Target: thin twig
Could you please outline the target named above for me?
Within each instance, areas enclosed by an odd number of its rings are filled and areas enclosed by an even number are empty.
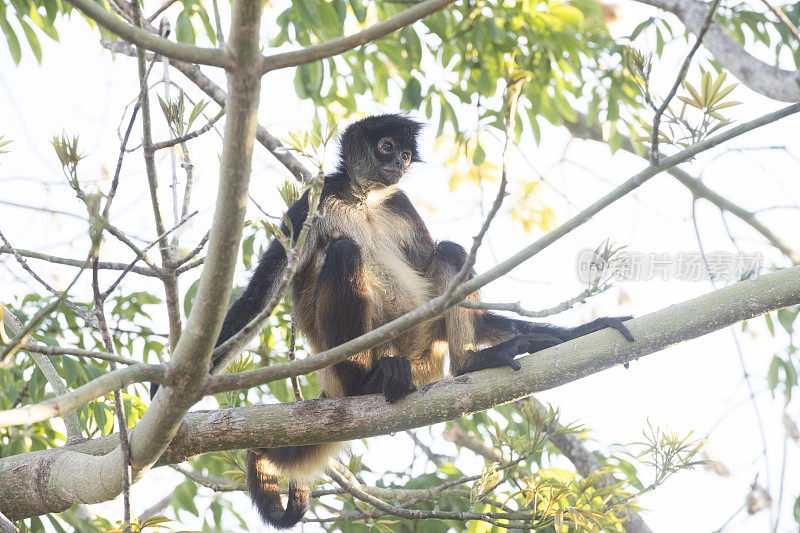
[[[391,505],[363,491],[360,487],[346,479],[343,473],[333,467],[328,470],[328,474],[347,492],[357,499],[366,503],[388,514],[411,520],[430,519],[445,520],[449,519],[462,521],[475,520],[486,522],[499,527],[508,527],[508,525],[499,521],[505,519],[523,520],[533,522],[538,520],[535,514],[526,512],[514,513],[481,513],[413,510]]]
[[[225,39],[221,24],[221,19],[217,0],[212,0],[213,9],[214,17],[215,17],[216,33],[218,48],[223,48],[225,43]]]
[[[211,130],[216,122],[220,120],[225,115],[225,110],[221,109],[218,114],[211,119],[202,127],[180,137],[153,144],[150,148],[153,152],[162,149],[171,147],[185,142],[198,137],[203,134]]]
[[[287,358],[290,362],[296,359],[296,335],[294,319],[292,317],[292,321],[290,325],[290,336],[289,349]],[[298,376],[292,376],[290,380],[296,401],[303,401],[304,399],[302,391],[300,387]]]
[[[28,258],[46,261],[51,263],[77,267],[83,267],[84,261],[56,256],[20,248],[16,248],[16,252],[20,255]],[[124,270],[129,267],[129,263],[100,262],[97,267],[101,270]],[[131,271],[136,274],[152,277],[158,277],[150,268],[142,267],[134,267]],[[5,246],[0,246],[0,254],[11,253],[11,250]]]
[[[131,271],[140,258],[142,256],[137,256],[108,288],[102,295],[102,299],[105,300],[118,285],[120,283],[127,273]],[[195,211],[181,220],[174,226],[165,232],[165,235],[160,236],[142,249],[142,253],[144,253],[161,240],[161,238],[178,229],[190,219],[199,212]]]
[[[158,180],[153,152],[151,151],[152,139],[150,103],[147,83],[147,76],[149,72],[145,67],[145,52],[142,46],[137,43],[137,55],[143,131],[142,138],[146,173],[157,235],[161,236],[159,249],[162,260],[162,282],[164,286],[170,332],[170,349],[174,351],[182,330],[177,282],[168,241],[164,235],[166,231],[159,204],[158,193]],[[133,2],[135,20],[139,30],[150,35],[145,29],[140,6],[138,0]],[[168,53],[163,55],[176,57]],[[70,0],[76,2],[81,0]]]
[[[180,267],[189,261],[199,253],[203,249],[209,238],[211,232],[207,232],[192,251],[191,251],[184,257],[177,260],[174,265],[180,272]]]
[[[223,67],[227,67],[229,63],[228,56],[221,50],[214,48],[207,48],[181,43],[174,42],[154,35],[141,27],[141,16],[134,15],[130,20],[136,21],[138,25],[131,25],[109,12],[102,6],[90,0],[68,0],[68,2],[101,26],[124,39],[141,47],[169,57],[200,64]]]
[[[5,248],[9,250],[23,269],[27,272],[49,292],[54,295],[58,295],[59,292],[32,270],[24,258],[9,242],[0,230],[0,239],[5,244]],[[81,309],[69,299],[64,298],[64,303],[80,317],[89,326],[96,327],[96,322],[91,318],[87,312]]]
[[[102,216],[103,219],[109,219],[110,206],[115,196],[118,185],[121,170],[124,156],[126,152],[126,148],[135,120],[137,114],[141,104],[137,101],[133,108],[130,119],[123,138],[120,145],[120,150],[118,160],[110,189],[106,197],[106,202]]]
[[[273,70],[305,64],[337,55],[378,39],[407,26],[433,13],[441,10],[452,4],[455,0],[426,0],[415,5],[356,34],[311,45],[300,50],[275,54],[262,58],[261,72],[265,73]]]
[[[100,219],[99,221],[103,226],[103,228],[114,236],[134,252],[138,259],[142,260],[154,273],[158,277],[162,277],[163,275],[162,269],[156,265],[150,257],[144,252],[129,238],[120,230],[110,223],[105,219]]]
[[[781,8],[773,6],[768,0],[762,0],[766,7],[778,17],[781,22],[798,41],[800,41],[800,32],[798,29],[786,15]]]
[[[785,433],[784,437],[782,459],[778,498],[776,508],[778,511],[776,514],[775,520],[772,531],[776,533],[779,525],[781,515],[782,503],[784,492],[784,488],[786,468],[789,435]]]
[[[203,476],[190,469],[182,467],[179,465],[169,465],[172,469],[182,474],[189,479],[198,484],[217,492],[226,492],[241,491],[244,487],[237,485],[235,485],[233,481],[228,479],[208,476]]]
[[[34,361],[48,381],[56,394],[60,396],[67,393],[67,388],[65,382],[58,373],[50,359],[39,353],[35,353],[40,346],[33,339],[28,338],[22,350],[29,352]],[[74,409],[64,413],[63,417],[67,433],[67,444],[73,444],[85,440],[77,414]],[[10,312],[0,302],[0,312],[3,316],[0,326],[4,323],[9,327],[10,331],[16,335],[22,331],[23,325],[14,314]]]
[[[505,122],[505,141],[502,156],[502,168],[500,185],[492,206],[485,217],[478,234],[474,237],[472,246],[462,267],[451,280],[445,292],[446,296],[451,294],[454,289],[462,284],[469,276],[475,263],[478,250],[482,243],[483,238],[488,230],[491,223],[499,210],[506,195],[507,176],[509,151],[512,144],[517,105],[519,94],[524,78],[508,79],[506,91]]]
[[[28,336],[41,322],[65,300],[69,291],[77,281],[91,261],[88,257],[85,266],[79,270],[77,274],[64,290],[56,294],[56,299],[36,313],[22,329],[0,353],[0,369],[4,366],[9,358],[20,348],[24,346]]]
[[[63,355],[69,355],[79,357],[85,357],[108,361],[112,361],[127,365],[133,365],[141,363],[138,360],[106,352],[101,352],[89,350],[73,348],[53,346],[35,345],[27,344],[23,349],[28,352],[34,352],[46,355],[54,356]]]
[[[760,410],[759,411],[754,389],[751,381],[751,377],[746,365],[743,351],[736,332],[736,327],[728,328],[731,333],[743,378],[746,384],[750,401],[753,409],[760,435],[762,446],[762,457],[764,461],[764,468],[767,487],[771,487],[770,476],[771,478],[766,434]],[[717,286],[711,271],[699,229],[696,213],[696,202],[692,203],[692,219],[693,227],[701,258],[712,288],[716,290]]]
[[[60,215],[85,221],[87,220],[86,216],[81,215],[65,211],[38,206],[29,205],[5,200],[0,200],[0,204],[23,209],[39,211],[56,215]]]
[[[524,309],[519,302],[509,303],[496,303],[468,300],[463,301],[459,305],[464,308],[483,310],[497,310],[513,312],[521,316],[536,318],[540,318],[549,316],[560,313],[572,308],[576,304],[585,302],[587,298],[599,293],[590,289],[586,289],[574,297],[564,301],[553,307],[537,311],[532,311]]]
[[[159,15],[174,4],[180,0],[166,0],[158,9],[145,19],[147,22],[152,23],[158,15]]]
[[[123,473],[122,477],[123,511],[123,533],[130,533],[131,529],[129,525],[131,521],[131,500],[130,489],[131,485],[130,448],[128,437],[127,422],[120,389],[115,389],[113,393],[115,409],[119,430],[119,437],[121,452]],[[114,353],[115,347],[105,319],[104,306],[104,296],[100,291],[99,287],[98,270],[95,265],[97,264],[99,255],[99,241],[94,247],[92,287],[94,298],[95,310],[99,325],[99,329],[107,352]],[[116,361],[110,360],[109,365],[111,372],[117,370]]]
[[[686,57],[681,67],[674,83],[670,91],[656,112],[653,120],[650,155],[650,160],[652,164],[658,164],[659,151],[658,147],[659,141],[659,128],[661,119],[669,104],[683,82],[690,66],[693,57],[699,48],[705,35],[708,31],[710,27],[721,0],[713,0],[706,17],[700,30],[697,35],[696,41]]]

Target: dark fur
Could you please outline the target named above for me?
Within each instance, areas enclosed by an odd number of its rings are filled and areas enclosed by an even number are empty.
[[[368,117],[347,127],[341,138],[340,161],[336,171],[326,177],[320,201],[320,216],[314,222],[292,286],[296,322],[315,354],[357,337],[405,313],[441,293],[466,260],[466,250],[453,242],[434,243],[425,225],[405,194],[394,187],[412,162],[420,161],[416,142],[420,124],[399,114]],[[619,318],[604,318],[573,329],[513,319],[492,313],[453,307],[436,319],[415,327],[390,341],[319,372],[323,394],[330,397],[382,393],[390,403],[399,400],[419,386],[442,378],[445,352],[449,352],[451,370],[455,375],[498,366],[520,367],[514,356],[536,351],[609,326],[633,340]],[[248,451],[248,481],[250,494],[263,519],[277,528],[289,528],[300,520],[308,505],[308,488],[295,480],[316,461],[322,468],[333,447],[329,444]],[[266,304],[287,261],[282,245],[273,240],[245,290],[227,314],[217,344],[221,344],[248,323]],[[307,193],[288,210],[288,216],[297,233],[308,213]],[[278,480],[281,472],[292,478],[286,510],[282,507]],[[221,362],[214,361],[212,367],[215,371]]]

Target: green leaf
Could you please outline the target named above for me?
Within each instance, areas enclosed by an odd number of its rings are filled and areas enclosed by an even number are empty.
[[[349,0],[349,3],[359,23],[364,23],[365,19],[366,19],[367,11],[363,4],[361,0]]]
[[[185,295],[184,300],[184,315],[188,318],[192,308],[197,291],[199,287],[199,279],[190,285]]]
[[[408,81],[403,91],[400,106],[403,109],[419,109],[422,99],[421,90],[422,90],[420,82],[416,78],[412,77]]]
[[[297,95],[301,98],[309,98],[314,99],[320,97],[320,92],[324,77],[324,65],[320,60],[315,62],[298,66],[295,75],[294,82]]]
[[[208,105],[208,101],[202,100],[195,104],[186,123],[186,129],[190,128],[192,124],[198,117],[206,107]]]
[[[473,154],[472,161],[475,166],[481,165],[485,160],[485,155],[486,155],[484,150],[480,144],[478,144]]]
[[[22,27],[24,33],[33,53],[36,58],[38,63],[41,64],[42,54],[41,45],[38,38],[35,34],[32,28],[23,20],[19,19],[18,21]]]
[[[95,401],[92,405],[93,416],[97,425],[101,430],[103,434],[107,434],[104,430],[108,423],[108,418],[106,414],[106,409],[104,404],[99,401]]]
[[[17,37],[13,30],[5,18],[0,18],[0,25],[6,37],[8,47],[15,64],[19,65],[21,58],[21,48]]]
[[[31,1],[29,16],[33,23],[52,39],[58,41],[59,37],[57,31],[53,25],[54,17],[50,19],[50,9],[47,2],[45,2],[45,7],[47,11],[47,20],[41,18],[40,14],[38,13],[36,3]]]
[[[793,323],[797,317],[800,310],[800,306],[798,309],[792,310],[788,308],[780,309],[777,312],[777,317],[779,322],[790,336],[793,332]]]
[[[800,523],[800,496],[798,496],[794,503],[793,508],[793,514],[794,518],[797,523]]]
[[[783,360],[776,355],[772,358],[767,374],[767,383],[770,390],[774,391],[777,386],[779,377],[778,375],[780,367],[783,367]]]
[[[212,26],[209,19],[207,12],[203,6],[198,3],[196,6],[196,13],[200,18],[203,25],[206,33],[210,41],[215,45],[217,44],[217,40],[215,31]]]
[[[178,15],[176,22],[176,37],[178,41],[191,44],[195,44],[195,31],[191,22],[190,13],[185,10]]]
[[[770,335],[774,337],[775,333],[774,328],[774,324],[771,317],[771,314],[768,313],[764,315],[766,324]]]

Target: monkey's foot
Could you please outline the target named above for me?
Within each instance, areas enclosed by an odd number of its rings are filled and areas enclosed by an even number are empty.
[[[521,334],[509,340],[483,350],[477,354],[480,359],[480,364],[481,368],[493,368],[497,367],[508,366],[515,370],[521,369],[521,363],[514,358],[518,355],[539,351],[554,346],[563,342],[561,338],[548,334]]]
[[[574,329],[571,338],[575,338],[607,328],[611,328],[620,332],[627,341],[634,342],[634,338],[623,322],[632,319],[632,316],[623,316],[621,317],[602,317],[578,327]]]
[[[417,389],[413,382],[410,361],[402,357],[382,357],[377,361],[377,365],[383,375],[382,387],[382,391],[385,398],[389,403],[394,403]]]

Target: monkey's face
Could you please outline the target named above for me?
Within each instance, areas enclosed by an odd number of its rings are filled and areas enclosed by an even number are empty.
[[[411,147],[404,146],[393,137],[385,136],[377,140],[374,148],[374,152],[379,165],[379,172],[378,181],[387,185],[393,185],[399,182],[408,169],[413,159],[413,151]]]

